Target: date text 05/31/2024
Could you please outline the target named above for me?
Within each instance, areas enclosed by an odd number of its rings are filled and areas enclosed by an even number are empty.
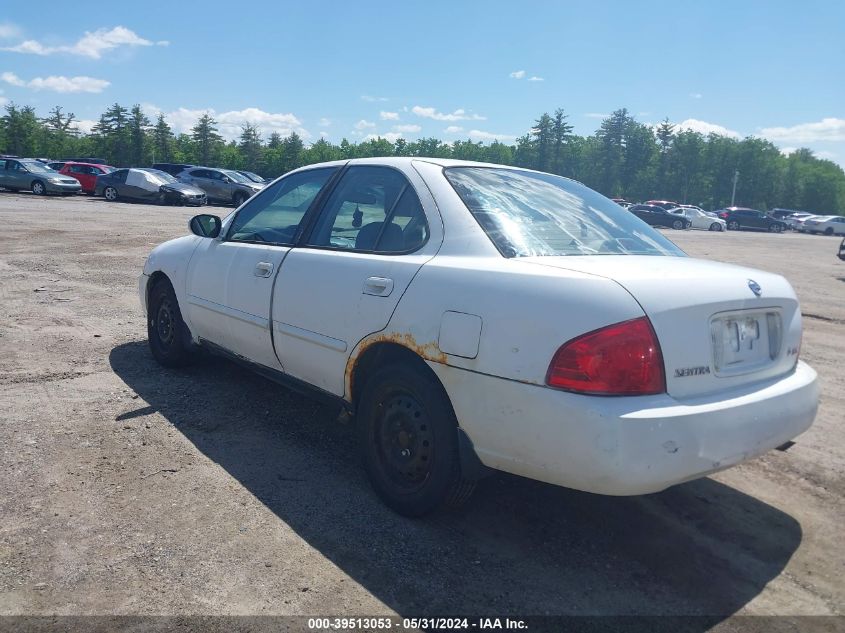
[[[348,618],[308,618],[308,630],[389,630],[393,629],[406,630],[523,630],[528,627],[524,620],[508,618],[464,618],[430,617],[396,619],[388,617],[352,617]]]

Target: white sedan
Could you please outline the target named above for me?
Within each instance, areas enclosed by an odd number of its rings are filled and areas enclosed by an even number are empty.
[[[815,216],[805,219],[802,226],[803,231],[815,234],[820,233],[827,235],[845,235],[845,217],[841,216]]]
[[[690,220],[692,229],[698,229],[723,232],[727,230],[726,221],[720,218],[709,215],[704,211],[696,208],[686,207],[679,207],[669,210],[669,213],[683,216]]]
[[[200,346],[241,363],[282,384],[305,390],[336,404],[355,421],[364,466],[378,495],[400,514],[419,515],[465,499],[483,473],[496,469],[580,490],[611,495],[646,494],[732,466],[788,442],[812,425],[818,402],[817,373],[798,359],[802,332],[799,304],[790,283],[776,274],[688,257],[663,235],[601,195],[570,179],[511,167],[425,158],[372,158],[312,165],[280,177],[224,219],[202,214],[190,220],[192,234],[159,245],[148,257],[138,284],[153,356],[166,367],[186,364]]]

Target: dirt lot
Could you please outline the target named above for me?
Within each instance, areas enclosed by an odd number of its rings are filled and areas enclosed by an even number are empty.
[[[190,210],[104,202],[90,198],[59,199],[0,193],[0,436],[0,614],[450,614],[843,614],[845,610],[845,415],[845,264],[834,257],[838,239],[794,234],[666,232],[691,255],[755,266],[787,275],[800,296],[806,318],[802,357],[819,371],[824,391],[817,422],[788,453],[774,452],[740,467],[648,497],[608,499],[504,475],[487,478],[465,509],[417,521],[402,519],[383,507],[370,490],[354,456],[351,429],[335,422],[332,411],[218,359],[179,371],[164,371],[150,359],[135,283],[147,252],[157,243],[185,233]]]

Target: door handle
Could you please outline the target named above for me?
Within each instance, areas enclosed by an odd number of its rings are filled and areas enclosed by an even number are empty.
[[[254,275],[258,277],[269,277],[272,273],[274,267],[273,263],[267,262],[260,262],[256,264],[254,271]]]
[[[392,292],[393,288],[393,280],[388,278],[376,277],[369,277],[365,282],[362,292],[369,295],[385,297],[389,296]]]

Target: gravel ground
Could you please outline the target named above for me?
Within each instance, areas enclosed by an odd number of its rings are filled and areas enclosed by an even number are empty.
[[[774,452],[729,471],[646,497],[610,498],[576,492],[501,474],[485,480],[466,508],[417,521],[397,517],[378,502],[357,465],[351,428],[335,422],[333,411],[223,361],[211,359],[183,371],[163,370],[149,356],[135,282],[150,248],[185,231],[192,210],[116,203],[85,197],[62,199],[0,192],[0,360],[0,614],[334,614],[339,615],[534,614],[755,614],[826,615],[845,612],[845,559],[843,543],[845,448],[842,387],[845,382],[845,264],[834,257],[838,239],[820,236],[666,231],[690,255],[749,265],[784,274],[797,289],[806,316],[802,358],[815,367],[822,380],[822,405],[814,425],[788,453]]]

